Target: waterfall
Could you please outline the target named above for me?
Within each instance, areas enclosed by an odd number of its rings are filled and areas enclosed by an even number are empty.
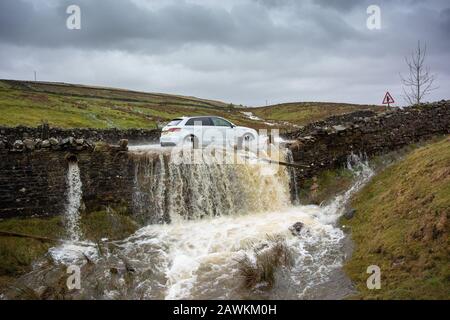
[[[299,195],[298,181],[296,173],[296,169],[293,167],[288,167],[287,169],[289,172],[290,180],[291,192],[291,196],[292,202],[295,206],[300,204]],[[286,153],[286,159],[288,163],[294,163],[293,154],[291,150],[287,148]]]
[[[218,216],[275,210],[287,207],[290,203],[290,183],[291,175],[287,168],[260,162],[247,160],[239,164],[232,164],[222,163],[213,155],[206,153],[200,154],[199,159],[196,163],[190,163],[186,157],[191,156],[184,154],[158,154],[145,152],[134,154],[135,170],[133,204],[135,214],[145,223],[161,223],[179,219],[196,219],[208,216]]]
[[[81,238],[81,230],[79,224],[80,217],[79,212],[81,204],[82,196],[82,185],[78,163],[75,161],[70,161],[68,167],[66,179],[67,189],[67,195],[65,215],[65,221],[67,236],[70,241],[79,241]]]
[[[178,158],[165,153],[138,152],[132,154],[135,167],[135,188],[133,198],[135,214],[147,222],[153,222],[141,228],[128,238],[114,242],[114,247],[103,246],[100,254],[98,244],[86,242],[82,244],[65,243],[49,250],[53,260],[65,265],[86,263],[86,256],[94,263],[87,272],[82,273],[82,291],[72,291],[73,298],[92,299],[327,299],[339,299],[353,293],[342,271],[342,267],[346,254],[344,241],[346,236],[337,223],[349,198],[369,180],[373,173],[364,158],[353,155],[348,158],[348,168],[354,172],[355,178],[354,185],[346,192],[338,196],[327,206],[303,205],[291,206],[289,184],[292,180],[288,168],[257,161],[236,165],[229,165],[217,162],[212,155],[202,154],[197,164],[178,163]],[[239,266],[244,256],[251,265],[257,262],[259,253],[270,252],[276,243],[273,239],[283,239],[293,265],[278,268],[274,271],[276,280],[272,289],[263,289],[261,281],[253,290],[242,286],[243,275]],[[68,228],[75,239],[79,231],[77,221],[81,195],[81,185],[78,166],[71,162],[68,174],[68,205],[67,216],[69,221]],[[59,285],[60,276],[48,278],[44,264],[36,264],[36,270],[23,279],[26,285],[33,288],[42,288],[44,282],[51,287]],[[293,229],[293,225],[301,225],[300,230]],[[129,280],[132,267],[132,281]]]
[[[322,217],[322,221],[325,223],[335,223],[343,213],[345,209],[347,204],[352,196],[362,188],[372,178],[375,173],[369,164],[366,155],[358,155],[351,153],[347,158],[347,162],[346,166],[353,174],[355,178],[353,184],[345,193],[337,195],[331,203],[323,207],[324,214]]]

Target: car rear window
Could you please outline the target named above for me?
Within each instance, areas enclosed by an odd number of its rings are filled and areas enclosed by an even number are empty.
[[[200,122],[202,126],[213,126],[213,123],[211,119],[206,117],[202,118],[192,118],[190,119],[186,122],[186,126],[193,126],[197,123]]]
[[[170,121],[167,125],[168,126],[176,126],[183,120],[181,119],[174,119]]]

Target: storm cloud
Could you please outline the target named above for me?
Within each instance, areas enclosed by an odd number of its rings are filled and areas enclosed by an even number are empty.
[[[399,73],[406,71],[403,58],[413,50],[419,40],[427,43],[429,68],[437,74],[439,87],[427,100],[450,98],[450,7],[447,1],[358,1],[314,0],[304,1],[284,0],[210,1],[82,0],[61,1],[1,0],[0,5],[0,78],[31,79],[36,69],[39,80],[70,82],[121,87],[131,89],[192,95],[252,106],[291,101],[329,101],[379,104],[385,91],[389,90],[402,103]],[[381,9],[381,30],[370,30],[366,27],[367,7],[376,3]],[[66,29],[67,7],[74,4],[81,8],[81,30]]]

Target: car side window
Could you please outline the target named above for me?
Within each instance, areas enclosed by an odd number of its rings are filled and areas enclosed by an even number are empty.
[[[223,119],[219,118],[212,118],[212,123],[213,121],[214,126],[225,127],[230,127],[231,129],[232,125],[230,122],[229,122]]]
[[[212,122],[211,118],[203,118],[202,121],[202,125],[205,126],[214,126],[213,122]]]
[[[188,126],[193,126],[197,123],[199,122],[203,125],[201,126],[213,126],[213,123],[210,118],[209,118],[203,117],[205,118],[192,118],[187,121],[185,125]]]

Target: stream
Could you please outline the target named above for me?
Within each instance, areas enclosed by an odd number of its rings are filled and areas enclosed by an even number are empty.
[[[135,168],[133,203],[133,213],[144,226],[128,238],[120,241],[105,241],[99,244],[83,241],[77,227],[82,185],[76,163],[69,166],[68,179],[68,205],[66,214],[68,222],[69,234],[67,241],[50,249],[46,258],[36,263],[32,272],[19,280],[37,291],[65,292],[72,299],[342,299],[353,292],[353,287],[342,271],[342,265],[349,252],[349,240],[337,224],[349,198],[369,180],[373,173],[366,162],[353,155],[348,160],[348,168],[355,173],[354,185],[346,192],[337,196],[330,204],[320,206],[300,204],[297,197],[292,195],[291,188],[295,173],[292,169],[258,161],[248,161],[244,164],[230,165],[219,163],[215,157],[202,156],[201,161],[193,165],[183,163],[182,159],[136,147],[132,152]],[[66,267],[74,264],[81,268],[81,289],[68,293],[64,287],[67,276]],[[283,159],[291,160],[293,155],[281,150]]]

